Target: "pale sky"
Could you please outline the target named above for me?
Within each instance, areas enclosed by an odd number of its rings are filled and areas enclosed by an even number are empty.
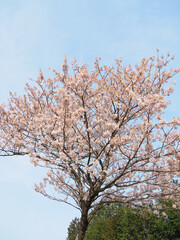
[[[104,64],[113,64],[116,58],[123,58],[125,64],[138,64],[142,58],[156,54],[157,47],[164,56],[168,52],[176,56],[172,66],[176,67],[180,66],[180,0],[153,0],[149,1],[141,0],[32,0],[0,0],[0,103],[6,102],[10,91],[24,94],[24,86],[29,78],[36,79],[40,67],[46,76],[52,75],[48,69],[50,67],[60,70],[64,55],[66,55],[69,63],[75,58],[81,63],[85,62],[91,65],[96,57],[101,56]],[[80,215],[78,211],[67,205],[47,199],[34,191],[34,183],[39,182],[44,175],[42,169],[35,168],[25,157],[1,158],[0,163],[0,240],[45,240],[54,239],[65,240],[67,235],[67,229],[71,220]],[[166,115],[167,118],[180,115],[180,73],[176,78],[175,92],[171,98],[173,102]]]

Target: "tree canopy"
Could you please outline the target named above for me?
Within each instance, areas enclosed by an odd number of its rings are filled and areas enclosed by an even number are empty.
[[[180,187],[171,180],[180,176],[179,161],[179,134],[176,127],[180,124],[180,118],[176,117],[169,121],[163,120],[163,114],[169,104],[166,99],[173,91],[173,83],[169,81],[179,72],[180,68],[166,70],[168,64],[173,58],[168,54],[166,58],[158,53],[157,57],[152,56],[148,59],[143,58],[140,64],[135,66],[123,66],[121,59],[116,60],[114,66],[100,66],[100,59],[96,59],[94,63],[94,69],[90,71],[86,65],[79,66],[75,60],[72,64],[72,70],[68,69],[67,59],[62,66],[62,73],[53,70],[55,78],[45,78],[41,70],[35,83],[31,86],[27,82],[24,96],[19,96],[11,93],[8,104],[0,106],[0,156],[29,155],[32,164],[48,168],[47,175],[40,184],[35,187],[36,191],[52,199],[72,205],[81,211],[81,218],[79,240],[83,239],[89,223],[97,210],[107,203],[119,202],[128,205],[135,206],[145,203],[151,203],[160,196],[176,200],[176,206],[179,206]]]

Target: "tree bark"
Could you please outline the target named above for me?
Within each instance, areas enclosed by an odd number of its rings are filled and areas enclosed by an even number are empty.
[[[82,213],[81,217],[80,226],[79,232],[76,238],[76,240],[83,240],[85,236],[88,226],[89,222],[88,221],[88,210],[85,206],[83,210],[82,208]]]

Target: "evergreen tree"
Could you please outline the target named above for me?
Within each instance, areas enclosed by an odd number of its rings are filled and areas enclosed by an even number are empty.
[[[129,207],[118,204],[114,204],[106,206],[100,210],[99,210],[89,226],[86,235],[85,240],[145,240],[143,239],[150,240],[180,240],[180,212],[174,209],[172,202],[167,202],[165,203],[161,201],[156,207],[160,209],[158,215],[152,212],[147,210],[142,211],[141,209],[135,210]],[[75,240],[78,230],[77,226],[79,221],[76,217],[75,220],[71,222],[70,226],[68,230],[68,236],[67,240]],[[69,231],[70,228],[73,231]]]

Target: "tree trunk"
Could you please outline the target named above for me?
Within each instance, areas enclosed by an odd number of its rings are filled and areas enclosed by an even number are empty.
[[[80,226],[79,232],[76,238],[76,240],[83,240],[85,236],[88,226],[89,222],[88,224],[88,209],[86,208],[82,210],[82,212]]]

